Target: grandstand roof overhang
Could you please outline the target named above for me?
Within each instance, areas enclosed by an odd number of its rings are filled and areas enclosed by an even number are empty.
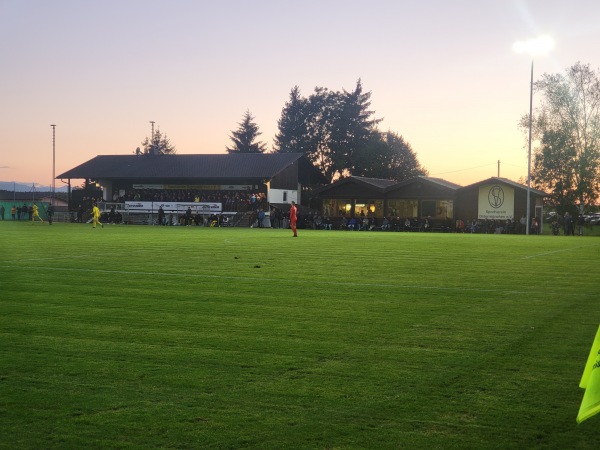
[[[57,179],[120,180],[141,180],[147,181],[172,180],[247,180],[268,181],[293,165],[297,165],[299,178],[301,183],[325,182],[324,178],[318,170],[302,153],[280,153],[258,154],[245,153],[247,154],[211,154],[177,155],[100,155],[57,176]]]

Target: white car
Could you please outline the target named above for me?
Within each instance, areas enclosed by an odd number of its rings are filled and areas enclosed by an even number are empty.
[[[588,223],[591,225],[599,225],[600,223],[600,213],[595,213],[590,216],[589,221]]]

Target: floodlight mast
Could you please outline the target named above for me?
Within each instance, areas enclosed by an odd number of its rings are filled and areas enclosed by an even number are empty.
[[[518,41],[514,43],[513,50],[518,53],[528,53],[531,57],[530,94],[528,150],[527,182],[526,217],[526,235],[530,235],[531,215],[531,157],[532,135],[533,91],[533,78],[534,56],[543,55],[550,51],[554,46],[554,41],[550,36],[544,35],[537,38],[526,41]]]

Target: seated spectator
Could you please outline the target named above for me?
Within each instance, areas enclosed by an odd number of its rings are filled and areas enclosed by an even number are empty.
[[[323,223],[322,219],[320,215],[317,215],[314,220],[314,225],[315,229],[323,229]]]
[[[390,227],[390,224],[388,219],[386,218],[388,217],[384,217],[381,227],[381,230],[384,231],[388,231]]]
[[[361,227],[360,225],[360,230],[364,231],[368,231],[369,229],[369,219],[368,217],[364,217],[362,220]]]
[[[348,221],[346,217],[344,217],[346,216],[342,217],[341,226],[340,224],[340,229],[345,230],[348,228]]]

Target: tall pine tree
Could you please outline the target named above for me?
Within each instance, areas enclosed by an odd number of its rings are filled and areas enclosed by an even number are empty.
[[[172,145],[169,139],[165,134],[161,133],[160,129],[157,129],[153,136],[151,138],[147,138],[142,142],[143,150],[142,149],[143,154],[152,155],[176,154],[176,149],[174,145]]]
[[[336,174],[341,175],[347,173],[351,175],[355,174],[355,155],[361,152],[376,131],[376,126],[382,119],[373,119],[374,112],[369,110],[371,93],[363,91],[361,80],[359,79],[354,90],[350,93],[344,90],[339,96],[339,101],[333,121],[332,133],[330,145],[332,152]]]
[[[302,153],[308,156],[310,152],[310,140],[308,134],[309,106],[307,99],[301,97],[299,87],[295,86],[290,93],[289,99],[282,110],[280,119],[278,121],[278,132],[274,139],[274,151],[284,153]]]
[[[242,121],[238,123],[239,127],[236,131],[232,131],[230,138],[234,144],[230,147],[226,147],[227,153],[263,153],[266,149],[266,144],[260,141],[256,141],[257,137],[262,134],[254,121],[254,118],[248,109],[244,115]]]

